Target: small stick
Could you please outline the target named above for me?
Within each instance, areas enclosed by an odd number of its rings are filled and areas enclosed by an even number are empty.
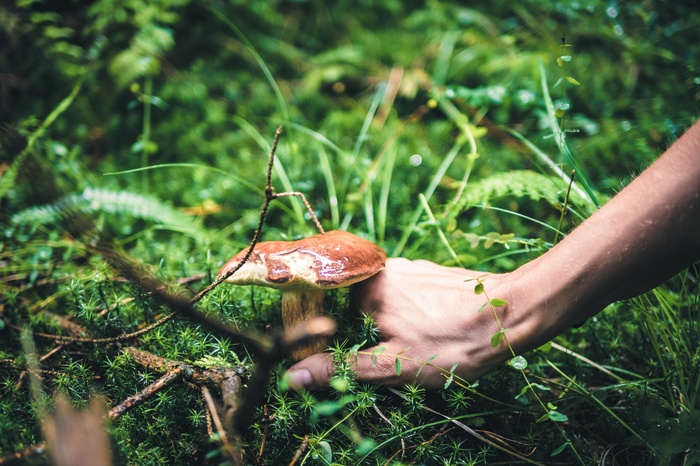
[[[566,214],[571,190],[574,180],[576,171],[574,169],[571,174],[569,183],[561,213],[559,224],[553,241],[553,245],[557,243],[561,229],[563,225],[564,218]]]
[[[64,343],[71,343],[75,342],[84,343],[99,344],[118,343],[133,339],[154,329],[170,320],[177,315],[177,312],[172,312],[167,315],[147,326],[134,332],[106,338],[96,338],[78,337],[63,335],[49,334],[30,331],[32,336],[48,339]],[[4,322],[7,326],[18,331],[22,331],[23,329],[8,322]]]
[[[108,415],[111,420],[113,420],[117,418],[133,407],[139,404],[152,396],[160,390],[172,384],[183,376],[183,370],[180,368],[175,368],[135,395],[128,398],[123,401],[118,405],[110,409]]]
[[[195,303],[201,300],[205,295],[238,271],[248,260],[260,238],[265,218],[271,202],[275,199],[292,196],[300,197],[311,217],[316,227],[321,234],[325,234],[324,230],[313,210],[303,193],[299,192],[291,192],[275,193],[271,182],[275,156],[280,136],[282,132],[282,127],[277,127],[268,161],[266,176],[265,195],[265,199],[260,211],[258,224],[256,228],[251,242],[243,258],[238,265],[217,278],[213,282],[194,297],[191,302]]]
[[[214,422],[212,421],[212,417],[207,407],[207,405],[206,401],[203,395],[202,400],[202,405],[205,415],[207,428],[207,432],[210,438],[214,435],[212,424]],[[201,386],[200,386],[200,391],[205,387]]]
[[[207,405],[208,411],[216,427],[219,438],[222,444],[227,457],[236,464],[241,464],[237,459],[240,455],[236,453],[233,447],[229,442],[219,416],[216,406],[207,386],[202,386],[201,390]]]
[[[280,135],[282,131],[281,127],[278,127],[275,133],[273,143],[268,162],[267,174],[265,190],[265,200],[261,208],[259,216],[258,224],[254,233],[253,237],[244,257],[238,265],[217,278],[213,282],[194,297],[191,301],[193,303],[200,301],[205,295],[240,269],[248,260],[253,251],[255,246],[259,240],[264,222],[270,203],[274,197],[273,189],[271,185],[272,170],[273,166],[275,153],[277,148]]]
[[[294,456],[290,462],[288,466],[294,466],[299,459],[303,453],[308,447],[309,441],[309,435],[305,435],[303,440],[296,452]]]
[[[42,362],[49,358],[65,347],[66,345],[60,344],[44,355],[39,359],[39,362]],[[21,388],[22,384],[28,373],[28,370],[23,370],[18,377],[18,381],[16,385],[16,389],[18,390]]]
[[[0,466],[8,466],[23,465],[27,464],[27,460],[33,457],[44,455],[46,452],[46,447],[44,442],[28,447],[23,450],[0,458]]]
[[[263,407],[263,418],[260,420],[264,423],[263,432],[260,448],[256,460],[256,464],[259,466],[263,464],[262,460],[264,452],[269,431],[269,411],[268,406],[266,403]]]
[[[322,226],[320,222],[314,212],[310,204],[307,200],[304,194],[300,192],[285,192],[281,193],[274,194],[274,199],[291,196],[300,197],[312,219],[317,229],[321,234],[325,234],[325,231]]]

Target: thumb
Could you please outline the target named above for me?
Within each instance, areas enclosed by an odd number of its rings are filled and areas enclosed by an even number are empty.
[[[350,365],[356,372],[356,380],[389,385],[396,385],[404,383],[406,376],[397,372],[395,364],[395,356],[388,356],[394,353],[390,343],[385,343],[374,347],[362,350],[358,354],[348,355]],[[289,368],[285,376],[291,387],[295,389],[315,389],[327,387],[334,371],[333,358],[331,354],[325,353],[314,355],[299,362]]]
[[[303,389],[315,389],[327,387],[334,370],[333,361],[333,355],[328,353],[320,353],[309,357],[295,364],[288,369],[284,377],[291,387],[296,390]]]

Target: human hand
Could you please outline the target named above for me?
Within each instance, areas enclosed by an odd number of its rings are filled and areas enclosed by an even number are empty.
[[[494,308],[490,305],[484,306],[490,298],[509,299],[508,273],[498,275],[441,266],[428,261],[411,261],[404,259],[388,259],[385,270],[358,285],[357,292],[361,311],[374,316],[381,341],[376,347],[363,350],[350,360],[356,372],[357,380],[390,385],[400,385],[416,381],[427,389],[443,387],[453,364],[458,363],[453,374],[467,380],[474,380],[511,356],[505,341],[493,348],[490,338],[501,330],[494,314],[498,315],[502,325],[512,321],[508,314],[508,306]],[[298,388],[319,388],[327,385],[333,372],[332,356],[326,353],[312,356],[292,366],[287,373],[292,386]],[[485,294],[475,294],[476,283],[483,283]],[[394,364],[397,357],[401,358],[402,370],[398,375]],[[384,348],[382,352],[376,351],[374,365],[372,354],[380,346]],[[424,364],[436,355],[429,364]]]

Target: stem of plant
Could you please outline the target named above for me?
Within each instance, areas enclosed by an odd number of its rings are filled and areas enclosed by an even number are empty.
[[[145,168],[148,164],[149,153],[148,155],[151,126],[151,99],[152,95],[153,79],[151,75],[149,75],[145,78],[143,98],[144,108],[143,123],[141,139],[142,146],[141,149],[141,167]],[[149,188],[149,183],[147,171],[143,171],[141,174],[141,182],[143,192],[148,192]]]
[[[571,190],[574,180],[576,171],[572,169],[570,180],[562,208],[558,226],[556,231],[554,240],[553,241],[553,245],[557,243],[562,230],[564,218],[566,215]]]

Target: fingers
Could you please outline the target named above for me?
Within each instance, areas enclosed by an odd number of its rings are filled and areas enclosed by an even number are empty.
[[[350,356],[348,362],[355,371],[356,375],[356,380],[364,382],[395,386],[404,384],[413,380],[421,364],[410,359],[401,357],[400,351],[393,348],[392,344],[383,344],[361,351],[355,355]],[[325,353],[311,356],[290,367],[285,376],[291,387],[295,389],[318,389],[327,387],[334,370],[332,354]],[[401,361],[397,364],[397,359]],[[426,380],[421,381],[425,384]]]

